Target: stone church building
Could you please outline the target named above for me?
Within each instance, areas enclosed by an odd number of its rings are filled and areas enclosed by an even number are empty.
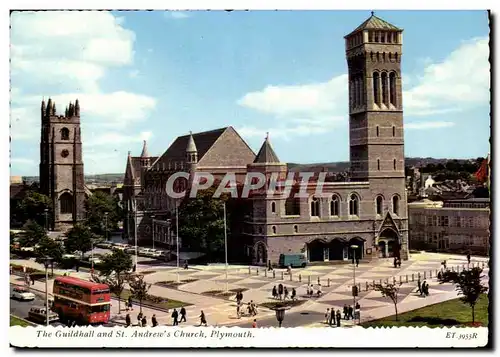
[[[304,183],[308,196],[283,198],[280,193],[253,195],[246,210],[240,230],[231,234],[231,252],[256,264],[277,263],[280,254],[304,253],[311,262],[320,261],[348,260],[356,250],[356,256],[366,259],[394,256],[408,259],[408,220],[404,170],[404,142],[401,68],[402,46],[402,30],[372,14],[366,21],[345,37],[345,45],[349,82],[349,128],[351,173],[346,182],[324,182],[321,195],[315,196],[316,182]],[[150,157],[145,143],[140,157],[128,156],[124,181],[125,234],[132,244],[136,234],[138,241],[149,244],[154,239],[156,243],[168,247],[175,247],[174,236],[170,229],[175,208],[179,201],[166,195],[166,181],[175,172],[208,172],[221,177],[228,172],[236,172],[241,184],[246,172],[260,172],[269,177],[274,173],[284,179],[288,174],[287,164],[280,161],[267,137],[257,156],[232,127],[178,137],[160,157]]]

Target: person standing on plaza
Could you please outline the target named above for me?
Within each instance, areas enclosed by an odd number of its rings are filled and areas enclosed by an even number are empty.
[[[181,317],[180,322],[187,322],[186,315],[186,311],[184,307],[181,307],[180,312]]]
[[[257,323],[256,319],[254,319],[252,324],[252,328],[257,328]]]
[[[417,284],[417,289],[416,293],[420,293],[418,294],[422,295],[422,284],[420,278],[421,277],[418,277]]]
[[[158,326],[158,322],[157,321],[156,316],[154,313],[151,319],[152,325],[154,327]]]
[[[360,266],[359,265],[359,257],[356,257],[356,267]]]
[[[173,326],[179,325],[178,324],[178,313],[176,309],[174,307],[174,310],[171,316],[173,320]]]
[[[349,318],[347,319],[354,319],[354,311],[352,306],[350,304],[348,307],[348,314]]]
[[[355,308],[355,316],[354,318],[358,320],[360,320],[360,305],[357,301],[356,303]]]
[[[348,308],[346,303],[343,308],[343,313],[345,321],[346,320],[348,319]]]
[[[272,290],[272,294],[273,298],[277,299],[278,298],[278,294],[276,286],[274,286]]]
[[[147,327],[147,320],[146,316],[143,316],[141,323],[142,321],[142,327]]]
[[[271,263],[270,259],[269,261],[268,259],[268,271],[272,271],[273,269]]]
[[[241,317],[241,302],[239,301],[238,300],[236,308],[236,313],[239,320]]]
[[[128,297],[127,306],[127,312],[129,308],[132,312],[133,310],[133,304],[132,297],[130,296]]]
[[[207,326],[207,321],[204,313],[202,309],[201,312],[201,313],[199,317],[200,317],[200,326],[203,325]]]
[[[341,313],[339,308],[336,313],[336,317],[337,327],[340,327],[341,325]]]
[[[331,313],[329,308],[327,308],[325,315],[325,323],[328,324],[331,318]]]
[[[319,298],[322,294],[322,288],[321,284],[318,284],[318,288],[317,295]]]
[[[139,312],[137,318],[138,322],[138,326],[141,326],[141,321],[143,316],[142,312]]]
[[[330,314],[330,318],[328,322],[329,326],[335,325],[335,309],[332,307]]]
[[[283,284],[280,283],[278,286],[278,292],[279,300],[282,300],[283,294]]]
[[[126,316],[126,320],[125,318],[126,323],[126,327],[129,327],[131,324],[131,319],[130,314],[127,313]]]
[[[286,300],[288,298],[289,292],[286,286],[284,288],[284,300]]]
[[[292,288],[291,299],[291,300],[295,300],[296,298],[296,292],[295,288]]]
[[[471,255],[469,252],[466,257],[467,257],[467,264],[470,265],[471,259]]]

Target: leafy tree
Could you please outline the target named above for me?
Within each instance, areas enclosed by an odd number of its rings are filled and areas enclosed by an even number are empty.
[[[81,223],[75,224],[73,228],[67,233],[67,238],[65,242],[65,247],[68,252],[81,251],[82,257],[83,260],[84,254],[88,251],[92,249],[92,243],[93,235],[89,228]]]
[[[10,245],[15,244],[18,237],[18,234],[12,231],[10,231]]]
[[[20,240],[20,245],[23,247],[32,247],[39,243],[43,238],[47,237],[47,233],[43,227],[38,224],[34,221],[27,221],[25,225],[23,226],[24,234],[21,235]]]
[[[473,267],[472,269],[464,270],[460,273],[448,270],[444,271],[438,278],[441,284],[447,282],[452,282],[455,286],[459,296],[463,296],[459,300],[470,306],[472,310],[472,322],[475,322],[475,306],[480,296],[488,290],[488,287],[483,286],[481,281],[483,268]]]
[[[389,297],[392,301],[394,305],[395,309],[395,318],[397,322],[398,320],[398,309],[397,311],[398,297],[399,291],[402,284],[402,283],[395,282],[397,283],[389,283],[387,282],[383,284],[375,284],[373,287],[375,291],[377,291],[381,292],[382,296],[385,297]]]
[[[122,211],[119,205],[117,198],[103,192],[97,191],[86,200],[85,205],[87,216],[87,225],[89,226],[93,233],[98,234],[103,236],[106,235],[106,224],[107,226],[107,235],[109,238],[109,232],[118,229],[118,224],[122,217]]]
[[[104,275],[98,276],[92,273],[92,280],[95,282],[105,284],[109,286],[110,292],[118,297],[119,313],[121,312],[121,295],[123,292],[127,274],[122,272],[116,272],[109,275]]]
[[[132,266],[132,259],[130,255],[126,253],[122,250],[114,249],[112,253],[104,256],[101,261],[99,269],[104,276],[110,276],[113,272],[118,274],[122,274],[131,270]]]
[[[140,309],[141,314],[142,312],[142,302],[147,298],[148,294],[151,284],[145,283],[143,275],[132,275],[129,279],[129,283],[131,294],[131,296],[139,301]]]
[[[64,250],[60,243],[46,236],[40,240],[39,245],[36,249],[37,255],[41,257],[48,257],[52,258],[55,262],[61,261]]]
[[[51,199],[47,196],[43,194],[39,193],[35,191],[28,191],[23,199],[19,203],[17,207],[17,211],[20,217],[24,221],[33,220],[43,227],[46,225],[45,209],[48,209],[49,218],[52,210],[52,203]]]

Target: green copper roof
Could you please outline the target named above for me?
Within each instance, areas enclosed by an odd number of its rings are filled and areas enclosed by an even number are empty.
[[[372,15],[365,21],[347,36],[348,36],[354,33],[364,30],[390,30],[401,31],[401,29],[389,23],[374,15],[372,11]]]

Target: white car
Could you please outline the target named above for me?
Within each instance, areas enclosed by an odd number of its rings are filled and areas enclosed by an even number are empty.
[[[26,301],[33,300],[35,299],[35,295],[27,290],[27,289],[20,287],[15,287],[12,292],[12,293],[11,297],[15,299]]]

